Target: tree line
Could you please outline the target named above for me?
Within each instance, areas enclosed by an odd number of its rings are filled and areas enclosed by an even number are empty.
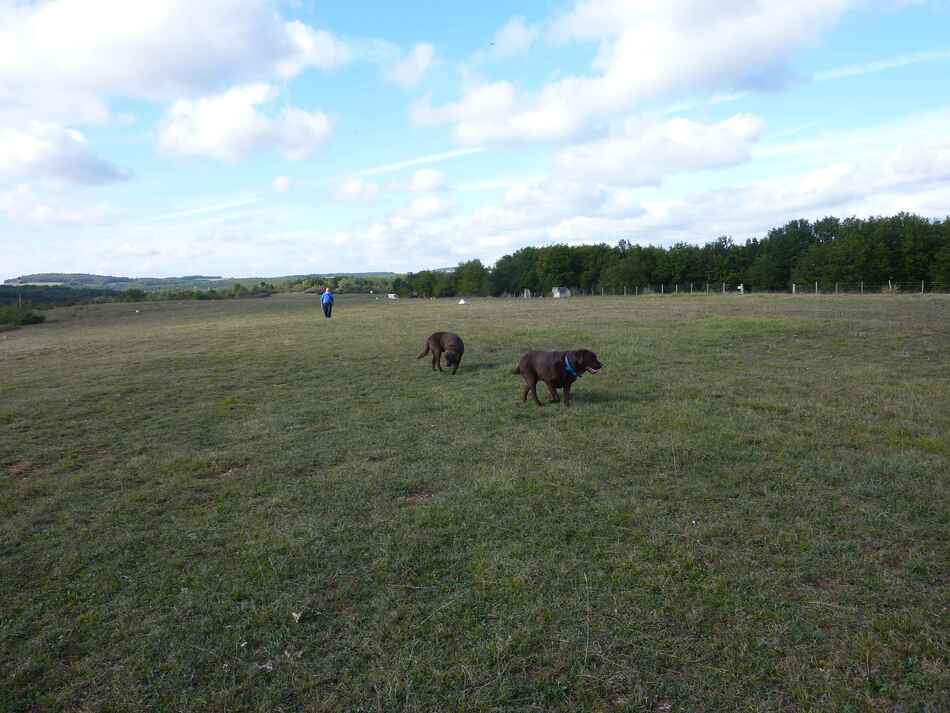
[[[64,285],[24,285],[20,286],[0,285],[0,305],[28,305],[39,308],[99,303],[185,300],[211,300],[268,296],[279,289],[273,284],[262,281],[254,284],[244,284],[236,282],[227,288],[217,289],[182,288],[147,291],[136,287],[123,290],[103,288],[75,287]]]
[[[845,218],[827,217],[817,221],[795,220],[769,231],[766,236],[737,243],[725,235],[701,246],[679,242],[668,248],[637,245],[623,239],[616,245],[560,245],[524,248],[499,259],[492,269],[475,260],[461,263],[454,272],[422,271],[395,278],[391,289],[405,296],[444,297],[463,295],[517,295],[528,289],[536,293],[548,293],[556,285],[588,290],[654,289],[692,284],[702,290],[706,284],[734,289],[739,284],[756,291],[787,291],[794,282],[803,285],[840,283],[843,289],[857,289],[859,283],[869,290],[889,285],[930,283],[932,289],[950,290],[950,218],[938,222],[905,212],[891,217]]]

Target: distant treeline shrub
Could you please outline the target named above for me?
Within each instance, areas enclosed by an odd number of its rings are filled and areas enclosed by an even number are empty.
[[[64,306],[91,302],[97,299],[108,299],[117,295],[115,291],[107,289],[71,287],[63,285],[49,286],[36,285],[14,286],[1,285],[0,290],[0,305],[16,304],[22,302],[29,302],[38,307],[49,306]]]
[[[290,281],[285,284],[284,289],[293,292],[309,291],[314,292],[321,292],[328,287],[334,292],[341,293],[353,293],[386,292],[390,290],[392,282],[388,277],[358,277],[352,276],[322,277],[312,276]]]
[[[33,311],[33,307],[28,303],[16,304],[0,305],[0,330],[44,322],[46,317]]]
[[[84,303],[100,303],[187,300],[217,300],[221,299],[270,296],[276,289],[274,285],[262,281],[256,284],[246,285],[236,282],[229,288],[220,290],[195,288],[148,291],[138,288],[119,290],[91,288],[80,288],[64,286],[0,286],[0,305],[15,305],[21,302],[29,302],[41,307],[66,306]]]
[[[664,285],[726,286],[731,289],[741,283],[751,290],[788,290],[793,282],[803,286],[818,282],[827,287],[838,282],[853,288],[861,282],[869,291],[892,282],[898,285],[929,283],[931,289],[950,290],[950,219],[935,221],[904,212],[894,216],[863,219],[827,217],[816,221],[796,220],[769,231],[766,236],[737,243],[725,235],[703,245],[681,243],[663,247],[636,245],[624,239],[614,244],[530,246],[501,257],[491,269],[477,259],[461,263],[453,270],[426,270],[393,278],[368,276],[306,277],[288,280],[279,290],[321,292],[326,286],[339,293],[395,292],[405,296],[433,297],[520,294],[526,289],[536,293],[547,293],[559,285],[587,290],[657,289]],[[0,304],[12,304],[23,298],[39,306],[97,302],[157,300],[205,300],[266,296],[279,289],[263,281],[208,289],[193,287],[146,291],[137,287],[122,291],[61,286],[0,286]]]
[[[616,246],[596,245],[528,247],[501,258],[490,269],[477,260],[461,263],[455,271],[422,271],[394,279],[392,290],[403,295],[433,296],[520,294],[526,289],[547,294],[553,286],[572,286],[583,290],[653,288],[663,285],[725,285],[732,288],[741,283],[753,290],[788,290],[792,283],[830,285],[837,282],[854,286],[862,282],[871,288],[893,282],[899,284],[927,282],[938,289],[950,289],[950,219],[935,221],[902,212],[896,216],[861,219],[828,217],[818,221],[796,220],[769,231],[766,237],[750,239],[740,245],[725,235],[702,246],[678,243],[668,248],[636,245],[621,239]]]

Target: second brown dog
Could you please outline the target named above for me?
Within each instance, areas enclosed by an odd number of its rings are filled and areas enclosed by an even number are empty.
[[[420,359],[430,353],[432,354],[432,369],[442,371],[441,356],[445,354],[447,367],[453,367],[451,374],[455,374],[459,367],[464,353],[464,343],[458,335],[450,332],[435,332],[427,338],[425,348],[416,358]]]

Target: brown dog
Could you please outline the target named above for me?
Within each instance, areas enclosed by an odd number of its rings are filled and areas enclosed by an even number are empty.
[[[452,374],[455,374],[459,367],[464,353],[464,345],[460,337],[450,332],[435,332],[427,338],[425,348],[416,358],[420,359],[430,353],[432,354],[432,369],[442,371],[441,356],[445,353],[447,367],[453,367]]]
[[[522,391],[522,398],[525,402],[530,391],[538,407],[542,405],[538,398],[536,387],[538,381],[542,381],[547,385],[552,402],[560,402],[557,388],[563,388],[565,406],[570,406],[572,401],[571,388],[574,382],[586,372],[596,373],[603,367],[596,355],[590,350],[582,349],[574,351],[543,352],[537,351],[528,352],[522,357],[512,373],[521,374],[526,382]]]

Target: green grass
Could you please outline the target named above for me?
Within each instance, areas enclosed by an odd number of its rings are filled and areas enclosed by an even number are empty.
[[[0,335],[0,711],[91,711],[945,711],[950,709],[950,623],[948,614],[950,495],[950,299],[941,296],[580,298],[567,301],[382,301],[341,297],[329,323],[312,297],[278,296],[267,300],[99,305],[52,310],[47,323]],[[574,408],[519,403],[521,380],[509,371],[524,350],[583,348],[595,350],[606,368],[576,385]],[[461,333],[468,349],[458,375],[438,374],[415,358],[429,332],[446,329]]]
[[[30,304],[25,305],[11,304],[8,305],[0,304],[0,332],[12,330],[22,326],[36,324],[45,321],[45,315],[34,313]]]

